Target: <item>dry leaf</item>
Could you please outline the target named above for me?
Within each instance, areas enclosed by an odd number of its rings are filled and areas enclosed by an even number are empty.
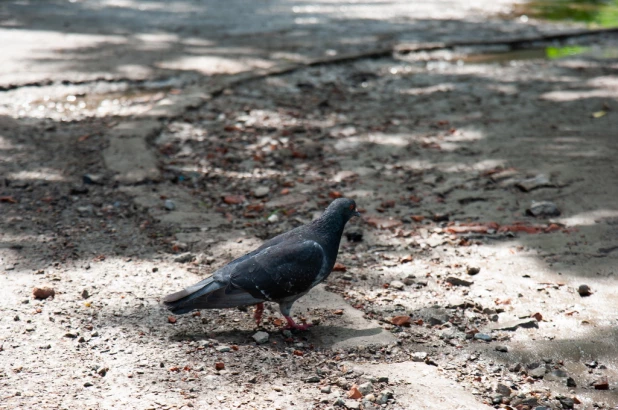
[[[392,318],[391,317],[390,323],[397,326],[402,326],[409,327],[411,324],[411,316],[407,316],[403,315],[405,316],[396,316]]]
[[[18,202],[17,201],[14,197],[10,196],[0,196],[0,202],[5,203],[10,203],[14,204]]]
[[[333,310],[333,314],[337,315],[341,315],[345,312],[341,309],[339,309],[334,311]]]
[[[359,399],[362,397],[362,393],[361,393],[356,385],[353,385],[351,389],[349,391],[347,397],[351,399]]]
[[[344,195],[341,192],[337,191],[333,191],[329,192],[329,197],[333,199],[341,198]]]
[[[376,228],[381,229],[389,229],[400,226],[403,224],[401,220],[398,220],[389,218],[373,217],[369,217],[365,219],[368,224]]]
[[[336,262],[332,270],[332,271],[341,272],[345,272],[347,271],[347,267],[344,265],[338,262]]]
[[[223,197],[223,201],[227,204],[240,204],[244,202],[245,201],[245,197],[241,195],[228,195]]]

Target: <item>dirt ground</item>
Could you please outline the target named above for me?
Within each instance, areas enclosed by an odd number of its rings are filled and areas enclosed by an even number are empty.
[[[618,408],[618,298],[618,184],[618,37],[614,34],[573,38],[562,44],[539,42],[516,52],[500,46],[442,49],[305,67],[309,60],[406,43],[523,37],[582,28],[511,16],[509,2],[341,3],[266,2],[256,18],[238,1],[216,10],[215,2],[178,2],[168,10],[159,2],[78,2],[34,5],[8,2],[0,6],[0,38],[8,45],[0,77],[0,310],[0,408],[271,409],[567,409]],[[338,195],[355,198],[364,216],[348,223],[336,268],[327,281],[295,304],[293,316],[316,325],[307,331],[283,331],[277,305],[267,306],[267,321],[258,329],[252,319],[252,307],[172,316],[160,305],[163,296],[191,284],[272,236],[312,220]],[[299,66],[288,73],[237,81],[291,63]],[[53,288],[54,296],[34,298],[33,288]],[[563,57],[547,58],[550,49]]]

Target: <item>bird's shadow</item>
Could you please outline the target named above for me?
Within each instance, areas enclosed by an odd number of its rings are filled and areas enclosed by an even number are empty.
[[[358,344],[354,339],[366,342],[362,344],[371,344],[372,338],[385,331],[380,327],[361,329],[350,328],[341,326],[322,326],[318,325],[304,331],[292,330],[292,338],[285,335],[282,328],[262,327],[251,330],[241,329],[234,329],[214,331],[203,333],[181,331],[169,337],[173,341],[214,341],[221,343],[239,345],[255,345],[254,334],[259,331],[263,331],[269,333],[269,340],[261,346],[267,346],[285,348],[289,343],[303,341],[317,348],[329,349],[341,347],[354,346]]]

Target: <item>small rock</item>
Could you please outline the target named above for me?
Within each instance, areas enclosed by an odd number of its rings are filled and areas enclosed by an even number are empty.
[[[85,289],[84,289],[81,294],[81,297],[84,299],[88,299],[90,296],[89,292]]]
[[[568,387],[577,387],[577,385],[575,381],[572,377],[568,377],[566,381],[567,388]]]
[[[390,283],[389,287],[399,290],[403,290],[405,288],[405,284],[403,282],[396,280]]]
[[[262,344],[267,343],[269,339],[269,335],[268,333],[263,331],[258,331],[260,332],[256,332],[252,337],[257,344]]]
[[[35,299],[43,300],[55,296],[55,290],[52,288],[47,287],[41,288],[35,287],[32,292],[33,295]]]
[[[279,216],[276,214],[272,214],[267,218],[268,222],[273,223],[277,223],[279,220]]]
[[[474,339],[481,340],[486,342],[490,342],[492,339],[492,337],[490,335],[482,333],[478,333],[474,334]]]
[[[344,403],[345,408],[352,410],[359,410],[361,409],[361,405],[358,401],[352,400],[345,400]]]
[[[84,174],[82,178],[83,183],[93,185],[102,185],[103,178],[101,176],[93,174]]]
[[[347,397],[351,399],[358,399],[362,397],[362,394],[358,388],[358,386],[354,384],[348,392]]]
[[[215,364],[215,368],[217,371],[224,370],[225,368],[225,364],[222,362],[216,362]]]
[[[313,376],[311,376],[305,379],[305,382],[310,383],[319,383],[321,379],[320,378],[319,376],[315,375]]]
[[[232,347],[223,345],[224,346],[220,346],[216,347],[216,351],[220,353],[230,352]]]
[[[472,276],[477,274],[480,273],[480,267],[468,266],[467,269],[467,274]]]
[[[541,216],[542,217],[547,217],[558,216],[562,213],[555,204],[551,202],[547,201],[542,201],[540,202],[532,202],[531,206],[526,210],[526,214],[532,216],[537,217]]]
[[[257,198],[261,198],[266,196],[269,194],[270,190],[269,188],[264,186],[262,186],[255,188],[253,191],[253,196]]]
[[[562,404],[563,408],[569,409],[573,409],[575,404],[574,400],[570,398],[560,395],[561,396],[556,396],[556,399]]]
[[[415,282],[415,277],[412,275],[409,276],[403,279],[403,283],[408,286],[410,286],[414,284]]]
[[[585,297],[590,296],[592,293],[590,287],[587,285],[583,284],[578,287],[578,294],[579,292],[580,296]]]
[[[377,378],[377,382],[382,383],[388,383],[389,381],[389,377],[385,376],[380,376]]]
[[[176,207],[175,203],[171,200],[168,199],[164,201],[164,208],[167,210],[172,211],[176,209]]]
[[[412,362],[421,362],[425,361],[428,356],[429,355],[425,352],[416,352],[411,355]]]
[[[502,323],[498,323],[490,327],[491,330],[502,330],[513,331],[520,327],[525,328],[538,328],[538,321],[534,318],[528,318],[522,319],[509,321]]]
[[[187,252],[177,256],[174,260],[174,262],[179,263],[186,263],[195,260],[195,254],[194,256],[191,252]]]
[[[365,400],[372,403],[376,401],[376,396],[372,393],[370,393],[365,396]]]
[[[519,188],[524,192],[528,192],[541,187],[552,187],[556,185],[551,182],[548,177],[543,174],[539,174],[533,178],[528,179],[518,182],[515,186]]]
[[[94,213],[94,209],[92,205],[88,205],[86,206],[81,206],[77,207],[77,211],[80,216],[92,216]]]
[[[82,186],[73,186],[70,191],[70,194],[73,195],[84,195],[88,193],[89,191],[88,187]]]
[[[503,352],[508,352],[508,347],[504,345],[497,345],[495,348],[496,351]]]
[[[325,394],[330,394],[332,389],[330,385],[328,385],[323,387],[322,387],[320,391]]]
[[[520,363],[515,363],[509,367],[509,371],[511,372],[515,372],[515,373],[519,372],[522,368],[522,364]]]
[[[397,326],[403,326],[407,327],[411,326],[411,320],[410,316],[403,315],[405,316],[396,316],[390,319],[390,323]]]
[[[87,382],[82,386],[87,387],[91,387],[94,385],[90,382]]]
[[[609,385],[608,378],[605,376],[603,376],[594,382],[593,383],[594,388],[597,390],[607,390],[609,389]]]
[[[509,397],[511,394],[511,389],[507,386],[503,384],[499,383],[497,383],[495,388],[494,389],[495,392],[503,396]]]
[[[447,277],[446,282],[454,286],[470,286],[475,282],[468,281],[455,277],[450,276],[452,277]]]
[[[533,377],[534,378],[543,378],[545,374],[546,370],[545,366],[543,365],[542,365],[528,371],[529,376]]]
[[[363,396],[365,396],[373,391],[373,386],[371,382],[365,382],[367,383],[360,384],[358,387],[358,389]]]

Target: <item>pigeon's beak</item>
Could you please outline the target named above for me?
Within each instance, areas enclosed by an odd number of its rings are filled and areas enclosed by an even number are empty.
[[[353,216],[361,217],[361,214],[360,213],[356,208],[353,213]]]

